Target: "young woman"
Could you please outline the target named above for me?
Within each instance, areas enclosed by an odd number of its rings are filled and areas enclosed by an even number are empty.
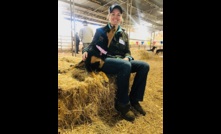
[[[122,15],[123,11],[120,5],[115,4],[108,8],[108,15],[107,17],[109,21],[106,26],[97,29],[94,37],[92,42],[88,47],[83,50],[82,59],[84,62],[89,56],[89,52],[92,50],[100,52],[101,58],[103,62],[99,67],[100,70],[107,74],[112,74],[117,75],[117,85],[115,101],[115,109],[120,112],[122,117],[126,120],[130,121],[134,121],[135,117],[134,113],[131,110],[131,106],[141,114],[145,115],[146,113],[142,107],[139,103],[139,101],[143,101],[143,98],[145,90],[147,77],[150,68],[148,63],[141,61],[135,60],[131,55],[128,36],[124,29],[122,29],[120,25],[123,20]],[[129,82],[131,73],[136,73],[131,90],[129,90]]]

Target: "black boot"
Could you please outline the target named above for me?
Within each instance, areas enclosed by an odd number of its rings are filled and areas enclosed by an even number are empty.
[[[124,119],[128,121],[134,121],[135,119],[135,115],[134,114],[130,109],[130,104],[124,105],[123,105],[119,103],[115,103],[115,109],[119,112],[120,112],[121,115],[123,119]]]
[[[145,116],[146,114],[146,113],[142,107],[139,103],[140,102],[137,102],[133,103],[135,102],[131,103],[131,106],[137,111],[141,114]]]

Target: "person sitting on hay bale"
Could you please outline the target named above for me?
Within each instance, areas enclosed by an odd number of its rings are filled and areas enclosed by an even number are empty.
[[[134,59],[131,55],[128,36],[124,29],[121,28],[120,24],[123,21],[122,16],[123,11],[120,5],[114,3],[108,10],[108,17],[109,21],[106,26],[96,29],[96,32],[92,42],[88,47],[83,49],[82,53],[82,59],[85,63],[86,68],[88,72],[98,71],[102,71],[106,74],[112,74],[117,76],[117,80],[116,85],[117,85],[115,101],[115,109],[121,114],[122,118],[128,121],[135,121],[135,116],[131,110],[131,106],[141,114],[144,115],[147,113],[145,111],[139,103],[139,101],[143,101],[143,98],[145,90],[146,82],[149,70],[149,64],[143,61],[134,60]],[[129,94],[129,87],[130,73],[136,73],[133,84]]]

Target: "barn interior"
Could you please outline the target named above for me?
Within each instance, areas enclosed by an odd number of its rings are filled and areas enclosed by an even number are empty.
[[[163,53],[156,54],[156,51],[147,51],[155,46],[159,49],[163,49],[163,0],[58,0],[58,130],[59,134],[142,134],[163,134]],[[116,76],[108,75],[102,72],[95,72],[93,76],[87,72],[84,67],[79,67],[78,65],[82,59],[82,43],[80,43],[80,53],[76,54],[75,43],[73,40],[74,33],[79,31],[82,26],[82,22],[86,20],[94,31],[98,28],[106,25],[108,21],[107,19],[108,9],[111,5],[116,3],[122,6],[124,11],[123,16],[124,21],[121,26],[125,29],[129,36],[131,53],[135,60],[141,60],[148,63],[150,66],[150,70],[148,74],[147,83],[145,90],[144,100],[140,103],[148,114],[144,116],[138,113],[132,109],[136,116],[135,122],[131,123],[121,118],[114,108],[114,100],[116,85]],[[130,79],[130,88],[132,84],[135,74],[131,74]]]

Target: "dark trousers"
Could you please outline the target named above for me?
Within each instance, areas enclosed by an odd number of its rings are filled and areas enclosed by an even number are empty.
[[[144,95],[147,77],[149,70],[149,64],[145,62],[136,60],[128,61],[121,59],[110,58],[106,58],[105,61],[105,62],[102,68],[102,71],[107,74],[112,74],[117,75],[117,85],[116,96],[115,101],[116,101],[124,105],[128,104],[130,102],[134,102],[143,101],[143,97]],[[136,73],[130,92],[129,94],[129,86],[130,74],[132,73]]]
[[[76,53],[80,52],[79,51],[79,43],[81,42],[77,41],[76,42]]]

